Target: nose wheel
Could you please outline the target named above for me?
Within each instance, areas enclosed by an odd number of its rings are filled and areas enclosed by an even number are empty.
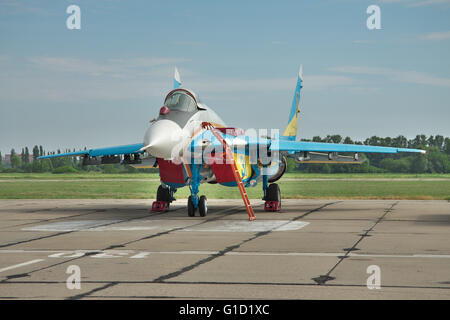
[[[208,210],[207,205],[207,200],[206,196],[203,195],[199,198],[197,198],[197,207],[195,206],[195,202],[193,196],[189,196],[188,199],[188,206],[187,204],[188,210],[188,216],[190,217],[194,217],[198,207],[199,214],[201,217],[205,217],[207,213]]]
[[[187,204],[188,210],[188,216],[190,217],[194,217],[195,215],[196,208],[194,203],[193,198],[194,197],[190,196],[188,198],[188,206]]]
[[[206,196],[202,195],[199,200],[199,213],[201,217],[207,216],[206,215],[208,210],[207,205],[207,200]]]

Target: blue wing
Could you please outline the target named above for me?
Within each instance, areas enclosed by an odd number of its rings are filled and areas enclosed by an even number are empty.
[[[223,134],[221,135],[232,143],[230,144],[235,146],[242,145],[263,145],[267,147],[272,151],[285,151],[293,153],[305,151],[308,152],[315,152],[366,153],[395,153],[402,152],[423,153],[427,152],[425,150],[390,147],[372,146],[368,145],[348,144],[324,143],[314,142],[294,141],[282,139],[268,139],[260,137],[250,137],[241,135],[236,137]],[[210,142],[211,147],[219,148],[223,145],[208,131],[204,131],[202,134],[193,139],[191,144],[191,148],[200,147],[205,139]]]
[[[141,148],[143,148],[143,143],[137,143],[139,144],[134,144],[118,146],[103,148],[92,149],[75,152],[64,153],[52,155],[38,157],[38,159],[44,159],[61,157],[72,156],[76,156],[87,155],[91,157],[107,156],[125,154],[129,154],[142,153],[145,151],[140,151]]]
[[[273,150],[295,152],[307,151],[314,152],[331,152],[374,153],[395,153],[402,152],[423,153],[427,152],[425,150],[415,149],[400,148],[390,147],[372,146],[368,145],[346,144],[327,143],[311,142],[298,141],[278,140],[273,140],[271,143],[270,150]]]

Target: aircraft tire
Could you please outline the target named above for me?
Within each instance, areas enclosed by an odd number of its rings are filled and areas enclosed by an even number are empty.
[[[164,187],[161,185],[160,185],[157,190],[157,201],[161,201],[170,202],[170,195],[169,188]]]
[[[189,196],[188,201],[188,216],[190,217],[194,217],[195,215],[196,207],[195,209],[194,204],[192,200],[192,196]]]
[[[199,200],[199,213],[201,217],[202,217],[206,216],[208,208],[207,207],[207,200],[206,196],[202,195]]]
[[[266,201],[276,201],[280,203],[281,206],[281,192],[279,187],[278,184],[274,183],[272,184],[270,184],[266,192]]]

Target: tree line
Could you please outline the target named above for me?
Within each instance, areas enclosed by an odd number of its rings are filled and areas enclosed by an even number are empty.
[[[43,147],[35,145],[32,150],[32,161],[30,161],[30,153],[28,147],[22,148],[22,152],[18,155],[14,148],[10,152],[10,164],[8,167],[1,162],[3,158],[0,151],[0,172],[10,173],[13,172],[38,173],[48,172],[57,173],[72,173],[90,171],[95,171],[107,173],[129,173],[138,172],[138,170],[130,166],[126,165],[127,166],[108,164],[104,165],[82,166],[82,157],[64,157],[40,160],[36,158],[46,155],[51,155],[71,152],[75,152],[75,149],[68,149],[52,151],[45,151]],[[140,169],[146,171],[155,171],[151,169]]]
[[[354,141],[349,137],[344,138],[340,135],[328,135],[323,138],[319,136],[312,137],[313,140],[301,139],[305,141],[368,145],[389,147],[423,149],[428,152],[425,154],[407,153],[389,154],[368,153],[361,156],[366,160],[360,165],[330,164],[296,164],[293,160],[288,162],[288,170],[309,173],[385,173],[389,172],[394,173],[450,173],[450,138],[439,135],[433,136],[422,135],[418,135],[413,139],[408,140],[405,136],[400,135],[394,138],[373,136],[362,141]]]
[[[288,172],[321,173],[384,173],[388,172],[397,173],[450,173],[450,138],[439,135],[434,136],[418,135],[412,140],[400,135],[394,138],[373,136],[362,141],[354,141],[349,137],[344,138],[340,135],[329,135],[325,137],[315,136],[311,139],[301,139],[305,141],[369,145],[390,147],[424,149],[428,152],[424,154],[399,153],[395,154],[378,154],[374,153],[362,154],[365,159],[362,165],[328,164],[297,164],[292,158],[288,158]],[[46,152],[42,146],[34,145],[31,155],[34,161],[30,161],[30,152],[28,147],[24,147],[19,155],[13,148],[11,151],[10,166],[6,167],[1,161],[2,156],[0,151],[0,172],[42,172],[65,173],[84,171],[98,171],[106,173],[122,173],[143,171],[155,173],[156,169],[136,169],[127,165],[112,164],[91,166],[82,166],[82,159],[78,157],[65,157],[42,160],[37,160],[38,156],[57,154],[64,152],[74,152],[75,150],[66,149]]]

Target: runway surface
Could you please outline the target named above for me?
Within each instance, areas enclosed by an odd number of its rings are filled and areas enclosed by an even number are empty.
[[[450,201],[347,200],[283,200],[281,213],[263,212],[263,201],[252,201],[257,219],[250,223],[241,200],[208,200],[209,210],[207,217],[187,217],[186,200],[175,201],[169,213],[148,213],[153,200],[0,200],[0,299],[76,299],[151,298],[222,299],[450,299]],[[66,281],[74,279],[78,267],[81,275],[80,289],[69,289]],[[366,284],[377,285],[374,277],[380,280],[380,288],[369,289]]]

